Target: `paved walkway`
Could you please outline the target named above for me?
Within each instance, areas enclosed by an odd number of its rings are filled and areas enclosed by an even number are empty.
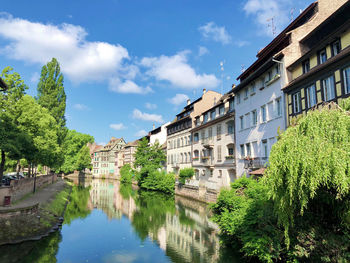
[[[40,207],[41,205],[49,202],[55,197],[56,193],[57,193],[64,189],[66,182],[60,178],[58,178],[56,182],[53,184],[49,185],[44,188],[38,189],[34,195],[31,195],[15,204],[8,207],[0,207],[0,211],[12,210],[13,209],[22,208],[32,206],[38,203],[39,203]]]

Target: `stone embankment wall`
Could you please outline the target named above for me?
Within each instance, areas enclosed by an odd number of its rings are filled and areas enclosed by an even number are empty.
[[[218,193],[216,190],[209,189],[204,186],[197,186],[185,185],[177,184],[175,187],[175,194],[178,195],[191,198],[197,200],[208,203],[215,202],[216,202]]]
[[[4,206],[4,202],[5,196],[11,196],[11,203],[22,198],[24,196],[32,192],[34,188],[34,180],[37,189],[45,185],[51,184],[55,182],[57,179],[57,175],[53,174],[54,175],[47,175],[37,176],[36,178],[36,182],[34,177],[21,179],[19,180],[12,180],[10,186],[4,186],[0,187],[0,206]]]

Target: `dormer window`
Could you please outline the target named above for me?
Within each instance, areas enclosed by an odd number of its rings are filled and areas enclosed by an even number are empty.
[[[249,88],[246,88],[244,92],[245,96],[244,95],[244,99],[247,99],[248,97],[249,92]]]
[[[251,84],[250,95],[254,95],[255,93],[256,87],[255,86],[255,82],[254,82]]]
[[[225,110],[224,105],[223,105],[219,107],[219,115],[222,116],[224,114]]]
[[[311,60],[307,59],[302,62],[302,66],[303,74],[304,74],[310,71],[310,61]]]
[[[319,61],[319,64],[325,63],[327,59],[327,56],[326,49],[321,49],[323,50],[319,51],[318,57]]]
[[[211,112],[211,120],[214,120],[216,117],[216,111],[214,110],[212,111]]]
[[[208,122],[208,113],[205,113],[204,116],[204,120],[203,121],[204,123]]]

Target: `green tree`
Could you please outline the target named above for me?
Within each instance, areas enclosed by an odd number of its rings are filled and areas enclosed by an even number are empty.
[[[83,147],[87,145],[88,142],[93,143],[95,139],[91,136],[86,134],[80,133],[74,130],[68,130],[67,134],[65,138],[62,146],[63,150],[64,161],[62,165],[58,170],[65,173],[69,173],[75,170],[79,170],[78,161],[78,158],[81,158],[79,162],[84,161],[83,163],[87,164],[87,160],[86,151],[85,149],[85,156],[83,153],[79,154]],[[91,162],[90,153],[89,155],[89,162]]]
[[[58,125],[59,129],[58,136],[60,146],[63,142],[66,133],[66,127],[65,129],[66,121],[65,117],[66,103],[66,95],[64,89],[63,83],[64,79],[62,74],[60,71],[60,66],[58,62],[54,57],[52,60],[42,67],[40,80],[38,84],[37,93],[37,99],[39,104],[43,107],[49,110],[50,114],[54,117]]]
[[[22,154],[23,149],[24,145],[28,144],[28,138],[24,133],[20,132],[17,125],[16,106],[18,102],[23,96],[25,94],[25,90],[28,88],[23,81],[18,73],[13,72],[13,68],[7,67],[2,70],[1,76],[7,85],[9,89],[0,93],[0,148],[1,152],[0,173],[0,182],[1,182],[3,174],[6,161],[6,155],[9,155],[10,158],[13,157],[19,160]]]
[[[180,170],[179,175],[179,179],[180,183],[185,184],[186,182],[186,180],[191,179],[194,175],[194,170],[191,166],[190,168],[185,168]]]
[[[288,128],[281,136],[279,140],[272,148],[269,160],[270,164],[266,172],[265,182],[269,187],[269,194],[274,201],[279,223],[285,228],[286,244],[290,244],[289,234],[295,224],[296,220],[304,220],[309,217],[316,221],[325,223],[325,227],[333,230],[342,227],[348,228],[347,220],[350,206],[350,113],[339,108],[331,109],[325,107],[321,110],[310,111],[305,117],[298,120],[296,125]],[[303,217],[305,212],[309,213],[307,217]],[[348,101],[343,105],[350,105]]]
[[[75,164],[76,170],[81,171],[82,171],[86,168],[90,169],[92,168],[91,161],[90,151],[88,147],[85,144],[79,151],[77,155],[77,160]]]
[[[121,181],[122,183],[126,184],[130,184],[132,183],[133,173],[134,173],[133,169],[132,169],[130,164],[126,164],[120,169]]]
[[[135,153],[135,159],[134,166],[139,169],[139,184],[141,185],[145,178],[151,174],[153,172],[160,168],[162,168],[163,164],[166,160],[166,157],[159,144],[157,142],[153,145],[148,145],[148,143],[147,139],[143,138],[139,143],[139,144]]]

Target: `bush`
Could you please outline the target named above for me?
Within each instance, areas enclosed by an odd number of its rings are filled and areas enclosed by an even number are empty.
[[[215,204],[211,205],[214,214],[213,219],[220,227],[224,242],[228,245],[235,246],[240,245],[241,251],[245,256],[257,258],[261,261],[266,262],[272,262],[278,260],[282,249],[280,244],[283,244],[283,232],[277,226],[277,219],[274,215],[273,210],[273,203],[268,198],[267,191],[268,189],[266,185],[251,178],[242,177],[234,182],[231,190],[222,190]]]
[[[130,165],[131,164],[126,164],[120,169],[121,181],[121,182],[127,184],[131,184],[132,182],[133,174],[133,170]]]
[[[180,183],[185,184],[186,180],[192,178],[194,175],[194,169],[192,168],[183,168],[185,169],[181,169],[179,173],[179,179]]]
[[[141,187],[145,189],[159,191],[170,194],[174,194],[175,184],[175,175],[172,173],[167,174],[165,170],[159,171],[157,170],[152,172],[146,177],[144,179],[142,182]]]

